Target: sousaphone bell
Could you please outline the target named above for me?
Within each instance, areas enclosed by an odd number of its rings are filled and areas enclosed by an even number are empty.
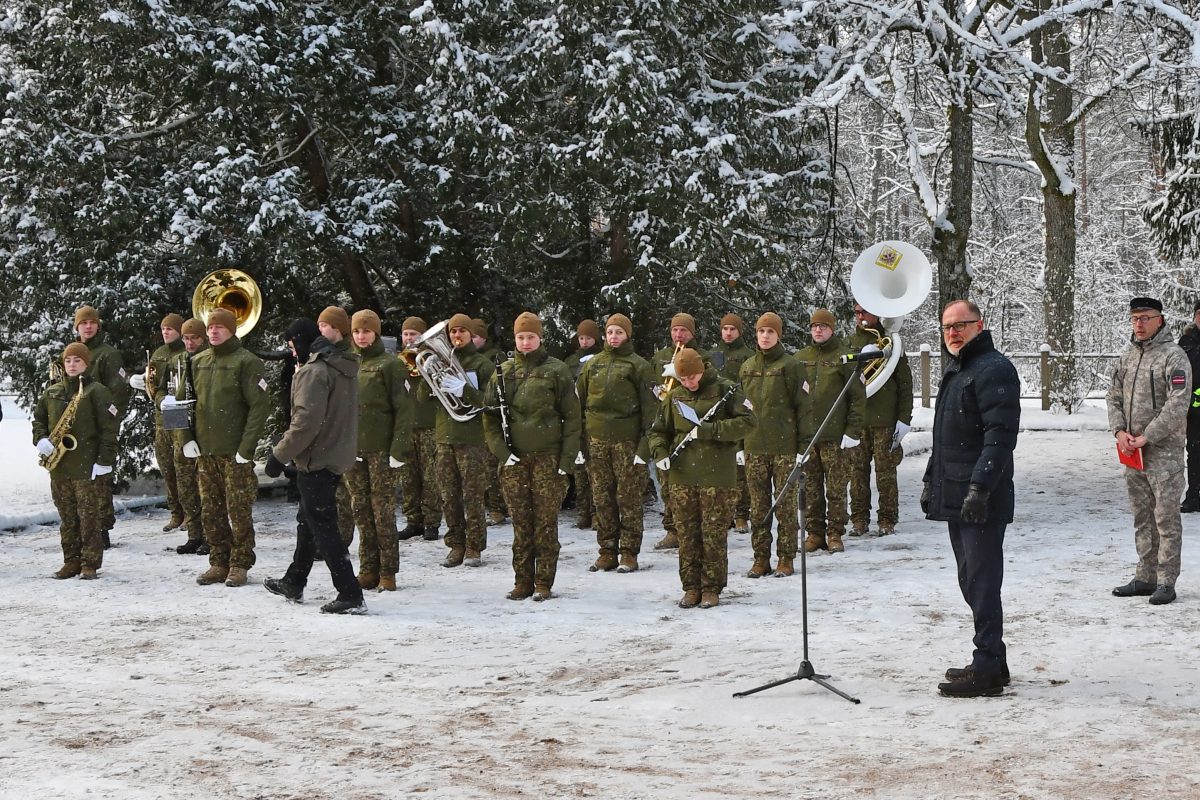
[[[868,396],[875,394],[889,379],[904,352],[899,332],[906,316],[917,309],[927,298],[932,286],[932,270],[929,260],[921,250],[910,243],[890,240],[874,244],[863,251],[853,265],[850,281],[852,294],[857,303],[870,313],[879,317],[886,335],[879,337],[878,346],[882,349],[891,348],[891,356],[885,361],[869,362],[862,371]]]
[[[246,273],[236,269],[221,269],[213,272],[200,281],[193,295],[192,302],[192,315],[207,325],[209,313],[218,308],[223,308],[233,313],[237,323],[236,335],[240,338],[250,333],[260,319],[263,308],[262,293],[253,279]]]

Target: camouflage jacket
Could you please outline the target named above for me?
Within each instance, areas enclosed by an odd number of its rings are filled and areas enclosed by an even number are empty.
[[[406,386],[407,373],[404,362],[385,351],[383,344],[378,339],[359,353],[362,359],[358,373],[359,395],[358,436],[357,451],[359,455],[372,452],[385,452],[398,461],[406,461],[410,447],[413,418],[413,404]]]
[[[1145,436],[1148,444],[1141,449],[1146,473],[1164,476],[1173,474],[1183,469],[1185,464],[1186,420],[1191,399],[1191,370],[1189,361],[1183,350],[1172,341],[1165,325],[1147,341],[1133,340],[1122,354],[1115,369],[1107,396],[1109,427],[1113,434],[1123,430],[1134,436]]]

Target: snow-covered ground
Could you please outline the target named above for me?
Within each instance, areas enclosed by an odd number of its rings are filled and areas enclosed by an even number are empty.
[[[323,565],[316,566],[305,604],[292,606],[262,590],[261,579],[282,574],[291,552],[293,507],[277,500],[256,505],[259,561],[246,588],[198,587],[204,560],[167,551],[183,537],[160,533],[165,511],[135,512],[121,518],[98,582],[50,580],[61,558],[55,528],[0,534],[0,797],[210,798],[215,797],[325,798],[464,797],[1112,798],[1200,796],[1200,696],[1197,692],[1197,549],[1185,547],[1179,601],[1164,608],[1110,596],[1110,588],[1129,579],[1135,559],[1126,498],[1109,435],[1098,432],[1023,433],[1018,454],[1019,522],[1009,529],[1005,597],[1012,686],[1000,699],[949,700],[935,693],[941,672],[970,660],[970,619],[957,588],[944,526],[922,521],[915,504],[924,458],[907,459],[900,469],[904,504],[897,536],[849,541],[846,554],[810,559],[812,659],[840,687],[863,700],[857,707],[806,681],[737,700],[731,694],[795,671],[800,659],[800,579],[748,579],[749,537],[730,535],[731,584],[715,610],[679,610],[675,555],[649,549],[661,534],[659,514],[649,513],[643,571],[627,575],[586,572],[595,555],[592,533],[574,530],[566,513],[559,522],[564,548],[554,598],[543,604],[508,601],[510,527],[492,529],[482,569],[442,569],[442,543],[402,542],[401,591],[369,597],[370,615],[352,618],[321,616],[317,606],[334,595]]]

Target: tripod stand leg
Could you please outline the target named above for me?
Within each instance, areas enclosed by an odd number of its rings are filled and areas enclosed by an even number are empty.
[[[798,676],[793,675],[786,678],[751,689],[743,692],[735,693],[733,697],[738,698],[745,697],[762,691],[780,686],[799,679]]]
[[[851,696],[823,680],[829,676],[819,676],[815,675],[810,678],[813,682],[838,695],[854,704],[861,704],[860,700]]]

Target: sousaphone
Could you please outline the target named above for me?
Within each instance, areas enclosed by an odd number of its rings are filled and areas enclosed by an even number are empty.
[[[256,283],[248,274],[236,269],[224,269],[213,272],[200,281],[192,297],[192,315],[207,325],[209,313],[218,308],[223,308],[233,313],[237,324],[236,335],[240,338],[245,336],[255,327],[261,316],[263,308],[262,294]]]
[[[906,316],[914,311],[925,301],[932,287],[932,270],[929,260],[921,250],[910,243],[898,241],[884,241],[872,245],[862,252],[853,265],[850,282],[853,298],[866,310],[879,318],[886,334],[879,337],[878,346],[882,349],[891,348],[891,355],[887,361],[870,362],[863,370],[867,395],[872,396],[888,381],[904,351],[899,332]]]

